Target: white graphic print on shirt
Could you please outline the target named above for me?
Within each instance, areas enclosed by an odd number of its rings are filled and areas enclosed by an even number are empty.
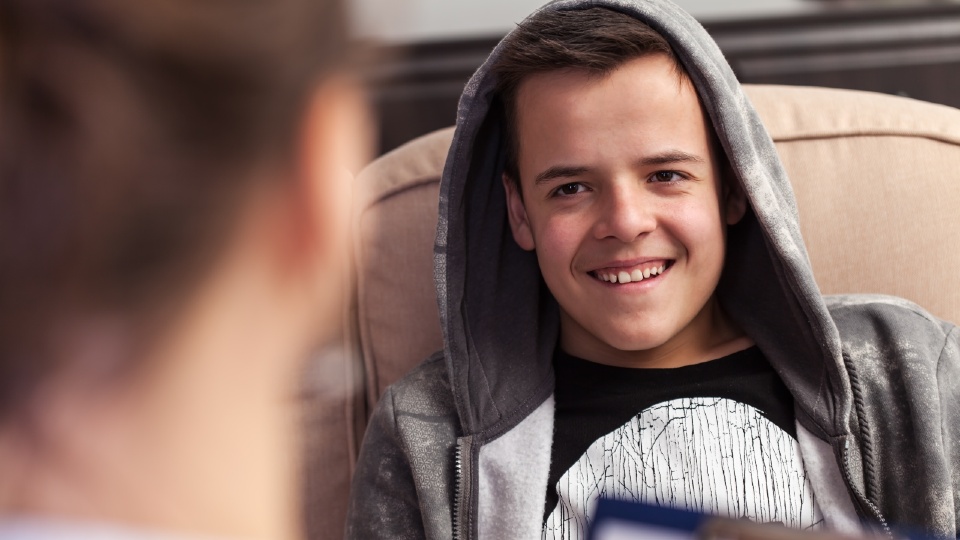
[[[562,476],[557,485],[559,503],[544,524],[542,539],[585,539],[588,518],[600,496],[674,507],[734,518],[745,518],[758,522],[778,522],[792,528],[806,529],[821,526],[822,517],[803,467],[796,440],[750,405],[724,398],[683,398],[657,404],[643,411],[621,427],[595,441],[574,465]]]

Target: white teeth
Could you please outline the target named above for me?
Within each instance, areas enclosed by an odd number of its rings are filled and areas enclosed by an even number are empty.
[[[596,272],[595,276],[604,282],[625,284],[633,282],[639,282],[646,279],[660,275],[665,271],[667,265],[663,264],[658,267],[653,267],[645,269],[636,269],[631,272],[623,271],[612,273],[606,273]]]

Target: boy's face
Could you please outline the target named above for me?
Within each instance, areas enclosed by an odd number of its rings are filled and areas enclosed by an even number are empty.
[[[686,344],[710,342],[712,300],[724,262],[726,225],[739,221],[746,208],[740,188],[721,182],[719,162],[711,145],[710,130],[691,82],[678,76],[671,61],[661,54],[630,60],[605,78],[569,69],[533,75],[521,84],[516,100],[522,197],[511,180],[505,177],[510,221],[516,241],[522,248],[536,251],[543,278],[561,307],[561,344],[569,353],[599,362],[624,351],[681,350]]]

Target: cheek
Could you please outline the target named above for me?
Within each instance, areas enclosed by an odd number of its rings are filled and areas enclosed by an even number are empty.
[[[583,225],[578,217],[570,215],[553,215],[534,219],[534,225],[533,230],[538,260],[545,278],[568,273],[576,258],[579,248]]]
[[[704,201],[699,204],[686,205],[672,213],[669,220],[664,225],[670,228],[673,235],[684,247],[691,262],[703,266],[722,266],[725,249],[725,225],[717,201]]]

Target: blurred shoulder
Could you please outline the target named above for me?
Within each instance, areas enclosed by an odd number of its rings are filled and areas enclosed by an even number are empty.
[[[107,523],[81,522],[72,522],[67,520],[27,518],[21,519],[8,517],[0,520],[0,540],[161,540],[205,540],[199,537],[175,535],[171,533],[165,533],[131,528],[124,526]]]

